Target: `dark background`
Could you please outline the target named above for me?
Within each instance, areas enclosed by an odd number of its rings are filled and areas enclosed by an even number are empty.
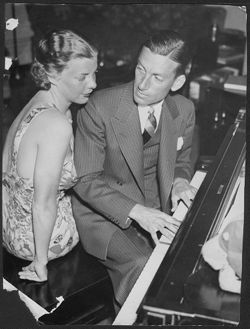
[[[100,67],[97,76],[97,89],[103,88],[133,80],[135,61],[141,44],[151,32],[163,29],[171,29],[180,32],[189,42],[192,61],[192,68],[186,83],[180,92],[185,96],[189,97],[189,83],[201,74],[208,73],[220,66],[216,62],[218,54],[218,44],[223,43],[232,44],[240,52],[244,53],[245,41],[244,32],[235,30],[228,37],[224,32],[228,30],[224,28],[227,17],[227,11],[225,7],[217,6],[207,6],[203,4],[110,4],[53,4],[27,3],[25,7],[30,27],[34,33],[31,38],[30,57],[34,57],[34,45],[47,31],[56,28],[68,28],[80,33],[96,45],[99,51],[99,61]],[[194,151],[194,162],[197,162],[199,155],[214,156],[228,128],[234,119],[235,115],[242,103],[242,98],[232,95],[226,95],[216,90],[210,90],[202,87],[201,93],[203,97],[196,102],[197,125],[195,130]],[[18,57],[21,50],[22,42],[25,42],[25,31],[21,34],[22,27],[25,23],[20,20],[20,26],[12,33],[16,35],[17,52],[13,56],[17,58],[8,73],[8,82],[10,89],[10,96],[5,98],[3,117],[3,139],[10,125],[13,120],[37,89],[30,76],[30,63],[21,64]],[[216,111],[221,115],[223,106],[228,114],[223,123],[214,127],[214,118]],[[212,25],[216,25],[216,43],[211,42]],[[79,107],[73,104],[71,108],[73,116],[75,130],[75,119]],[[18,5],[8,4],[18,19]],[[242,61],[235,64],[237,68],[241,71],[243,63]],[[212,130],[216,143],[210,141]],[[204,132],[208,132],[200,136],[200,131]],[[212,99],[217,100],[211,103]]]

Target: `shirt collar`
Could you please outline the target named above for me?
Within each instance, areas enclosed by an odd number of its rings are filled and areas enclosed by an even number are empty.
[[[138,105],[139,119],[140,117],[141,132],[143,133],[145,126],[146,121],[148,117],[148,111],[149,107],[152,107],[154,109],[154,113],[157,123],[157,125],[156,130],[157,130],[160,118],[161,113],[162,105],[164,101],[165,100],[163,100],[159,102],[150,106],[142,106]]]

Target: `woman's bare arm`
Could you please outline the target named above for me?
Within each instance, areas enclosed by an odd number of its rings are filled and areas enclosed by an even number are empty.
[[[35,258],[33,262],[19,273],[20,279],[27,279],[37,281],[42,281],[47,280],[47,273],[48,251],[50,241],[53,229],[55,224],[57,212],[57,203],[56,198],[64,160],[66,155],[72,133],[72,126],[59,114],[51,113],[48,120],[44,120],[40,123],[37,144],[37,154],[35,163],[33,179],[34,185],[33,212],[33,227],[35,243]]]

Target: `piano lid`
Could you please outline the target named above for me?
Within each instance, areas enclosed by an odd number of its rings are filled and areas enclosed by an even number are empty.
[[[148,311],[165,314],[173,314],[173,313],[217,319],[224,322],[235,323],[239,322],[239,313],[240,295],[224,292],[218,287],[217,273],[213,270],[202,260],[201,249],[206,240],[217,230],[224,216],[236,182],[245,159],[246,144],[245,135],[245,110],[240,110],[235,122],[230,128],[218,152],[214,161],[207,174],[185,219],[176,235],[153,280],[142,305],[143,310]]]

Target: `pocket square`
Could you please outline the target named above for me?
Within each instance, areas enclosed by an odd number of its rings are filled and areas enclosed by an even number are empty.
[[[184,142],[183,139],[183,137],[179,137],[177,141],[177,151],[181,150],[182,147]]]

